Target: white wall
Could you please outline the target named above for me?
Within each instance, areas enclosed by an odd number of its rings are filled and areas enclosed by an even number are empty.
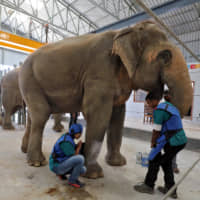
[[[193,103],[192,116],[192,120],[195,121],[199,121],[200,123],[200,69],[191,69],[193,70],[189,70],[190,74],[191,80],[195,82],[194,85],[194,92]]]
[[[130,97],[126,103],[126,117],[130,117],[143,118],[144,114],[144,103],[142,102],[133,102],[133,92],[132,92]]]

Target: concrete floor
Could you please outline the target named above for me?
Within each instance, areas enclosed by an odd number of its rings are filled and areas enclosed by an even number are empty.
[[[148,151],[150,150],[148,139],[133,136],[135,130],[129,129],[124,129],[126,135],[130,137],[124,137],[123,141],[122,150],[123,155],[127,158],[127,165],[122,167],[113,167],[109,166],[105,163],[104,158],[106,151],[106,147],[104,143],[98,160],[104,170],[105,177],[97,180],[91,180],[82,178],[80,179],[86,183],[85,189],[75,189],[67,186],[66,182],[60,180],[49,170],[48,166],[41,167],[39,168],[29,167],[26,162],[26,155],[20,151],[21,140],[23,136],[24,131],[22,127],[17,127],[16,131],[5,131],[0,128],[0,200],[60,200],[132,200],[160,200],[163,195],[156,190],[154,195],[140,194],[133,190],[133,185],[143,181],[146,172],[146,168],[136,165],[135,156],[137,151]],[[178,191],[179,199],[184,200],[200,200],[200,181],[199,177],[200,171],[200,162],[186,178],[183,183],[179,186]],[[175,176],[176,182],[199,156],[198,151],[193,151],[185,149],[178,155],[178,163],[181,173]],[[43,151],[47,159],[48,158],[52,147],[56,140],[60,135],[59,133],[55,133],[51,128],[53,123],[50,119],[45,128],[43,144]],[[156,185],[163,185],[163,174],[161,170]]]

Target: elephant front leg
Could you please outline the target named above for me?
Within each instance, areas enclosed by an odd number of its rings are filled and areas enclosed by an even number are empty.
[[[106,162],[110,165],[117,166],[121,166],[126,164],[126,160],[124,156],[121,155],[120,150],[122,139],[122,132],[124,120],[125,112],[125,105],[119,105],[121,106],[117,106],[113,107],[112,117],[111,118],[107,133],[107,147],[108,151],[106,157]]]
[[[86,163],[87,171],[85,175],[85,177],[90,178],[96,178],[103,177],[103,171],[101,167],[97,162],[97,158],[99,154],[107,127],[109,122],[112,110],[112,103],[113,98],[111,97],[107,97],[107,94],[95,94],[91,92],[89,97],[86,97],[86,99],[84,99],[83,110],[84,116],[87,122],[86,135],[86,143],[84,148],[84,152]],[[105,101],[103,102],[100,100],[104,99]]]

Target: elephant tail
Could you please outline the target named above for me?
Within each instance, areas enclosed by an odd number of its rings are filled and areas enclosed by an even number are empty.
[[[26,126],[26,115],[27,117],[26,109],[26,105],[24,101],[24,99],[22,103],[22,108],[23,120],[22,121],[24,122],[21,122],[25,125],[23,126]]]

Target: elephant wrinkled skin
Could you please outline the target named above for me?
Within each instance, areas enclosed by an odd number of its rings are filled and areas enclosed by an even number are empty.
[[[11,115],[12,115],[17,111],[22,108],[26,109],[25,108],[25,104],[24,103],[19,89],[18,78],[20,68],[17,68],[9,72],[2,78],[0,87],[1,99],[1,104],[3,105],[4,111],[4,115],[0,121],[1,121],[2,127],[4,129],[8,129],[13,130],[14,128],[11,121]],[[62,115],[60,114],[56,114],[54,115],[53,116],[54,120],[54,124],[53,129],[57,132],[61,132],[64,128],[61,122]]]
[[[122,140],[122,131],[125,112],[125,102],[129,97],[132,90],[142,89],[148,91],[156,92],[162,95],[163,91],[163,85],[167,84],[170,90],[172,97],[172,101],[179,109],[182,115],[187,112],[192,100],[192,89],[187,67],[184,58],[179,49],[169,42],[166,36],[155,23],[147,21],[125,29],[97,34],[90,34],[82,36],[69,38],[44,46],[29,56],[22,67],[19,78],[20,89],[31,115],[27,128],[27,132],[29,132],[27,156],[28,164],[36,166],[42,165],[45,159],[42,152],[42,135],[44,126],[48,118],[51,113],[66,112],[82,112],[87,122],[86,133],[86,143],[84,151],[86,157],[87,177],[94,178],[103,176],[103,171],[97,161],[97,157],[100,151],[102,142],[106,131],[107,131],[107,151],[106,160],[109,165],[124,165],[126,162],[125,158],[120,154],[120,148]]]

